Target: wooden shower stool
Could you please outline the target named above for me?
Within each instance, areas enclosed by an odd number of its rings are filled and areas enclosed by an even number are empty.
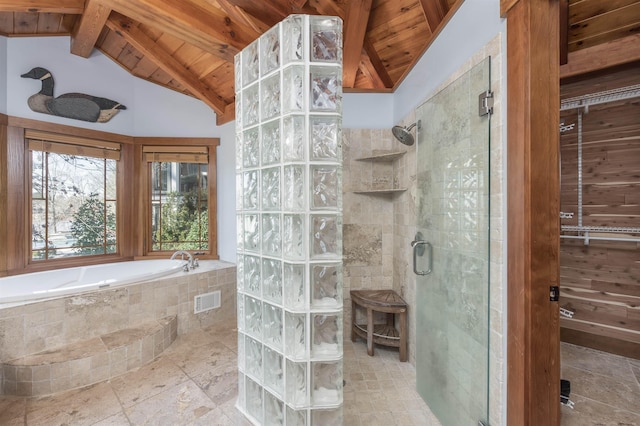
[[[356,335],[366,339],[368,356],[374,356],[374,343],[386,346],[399,347],[399,357],[401,362],[407,362],[407,304],[394,290],[350,290],[352,305],[352,321],[351,340],[356,341]],[[367,324],[356,324],[356,311],[357,307],[365,308],[367,315]],[[373,311],[387,313],[387,324],[373,324]],[[399,315],[399,332],[395,327],[395,314]]]

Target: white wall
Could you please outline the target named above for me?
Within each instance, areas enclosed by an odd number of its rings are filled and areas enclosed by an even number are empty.
[[[390,128],[394,125],[393,108],[394,94],[389,94],[344,93],[343,96],[343,120],[342,124],[343,128],[352,129],[371,129]]]
[[[0,112],[13,116],[133,136],[216,137],[220,138],[220,146],[217,151],[218,165],[218,249],[221,259],[235,262],[235,175],[234,171],[235,153],[234,144],[235,132],[233,123],[217,127],[215,113],[201,101],[161,87],[132,76],[110,59],[98,51],[94,51],[88,59],[69,54],[70,42],[68,37],[5,38],[0,36],[0,89]],[[54,96],[74,91],[113,99],[128,107],[106,123],[92,123],[69,119],[33,112],[27,105],[27,98],[41,89],[41,82],[19,77],[35,66],[47,68],[53,75],[55,83]]]
[[[506,22],[500,18],[500,0],[466,0],[412,70],[394,93],[394,123],[398,123],[426,99],[451,75],[470,58],[500,33],[506,33]]]
[[[8,39],[7,60],[7,114],[13,116],[129,135],[133,129],[135,111],[133,78],[107,57],[98,52],[94,53],[87,59],[71,54],[69,37],[20,37]],[[76,92],[109,98],[125,105],[128,109],[120,112],[108,123],[91,123],[43,114],[32,111],[27,104],[27,98],[41,89],[41,82],[19,76],[38,66],[48,69],[52,74],[55,82],[54,97],[65,93]]]

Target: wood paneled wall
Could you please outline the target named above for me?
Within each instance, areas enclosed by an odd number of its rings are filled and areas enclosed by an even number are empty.
[[[561,319],[561,340],[640,359],[640,243],[592,240],[586,246],[583,240],[561,238],[560,262],[561,296],[560,305],[575,312],[573,319]],[[582,225],[588,226],[627,227],[640,228],[640,97],[591,107],[582,117],[582,168],[583,212]],[[578,110],[561,111],[561,121],[566,125],[575,124],[575,129],[561,134],[561,211],[574,213],[573,219],[561,219],[561,225],[578,225]],[[568,84],[561,89],[563,95],[572,96],[640,83],[640,70],[636,68],[622,71],[588,82]],[[594,236],[629,237],[640,238],[639,234],[590,233]]]

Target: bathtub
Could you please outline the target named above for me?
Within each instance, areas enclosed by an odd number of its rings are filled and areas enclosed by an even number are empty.
[[[156,260],[130,261],[71,268],[39,272],[0,278],[0,304],[26,303],[73,294],[75,294],[145,281],[170,275],[181,271],[186,261],[162,259]]]

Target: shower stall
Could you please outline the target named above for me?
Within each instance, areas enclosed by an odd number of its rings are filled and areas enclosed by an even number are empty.
[[[416,275],[416,365],[418,390],[442,425],[489,425],[489,277],[490,253],[489,249],[490,141],[490,120],[492,109],[492,95],[490,89],[490,58],[486,58],[417,108],[416,119],[420,124],[417,134],[417,188],[416,201],[417,233],[411,244],[413,248],[413,269]]]

